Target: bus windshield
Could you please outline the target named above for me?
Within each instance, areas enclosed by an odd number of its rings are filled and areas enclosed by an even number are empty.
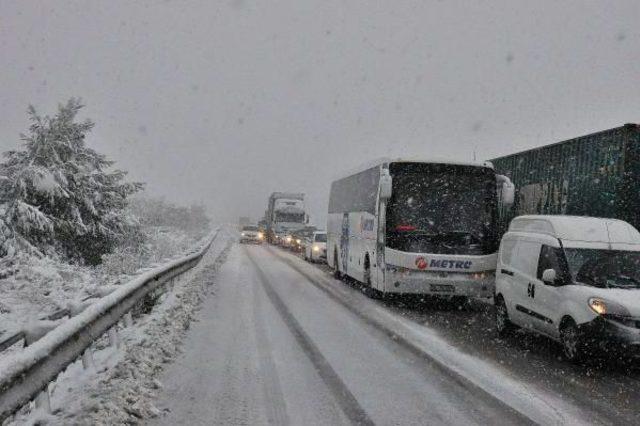
[[[393,194],[387,206],[387,246],[402,251],[441,254],[491,254],[497,250],[498,241],[496,228],[497,208],[496,183],[494,171],[485,167],[442,164],[418,163],[391,163],[390,172],[393,178]]]

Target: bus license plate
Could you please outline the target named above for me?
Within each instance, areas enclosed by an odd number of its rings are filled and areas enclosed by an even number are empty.
[[[438,292],[453,293],[455,290],[453,285],[434,284],[430,284],[430,288],[432,292]]]

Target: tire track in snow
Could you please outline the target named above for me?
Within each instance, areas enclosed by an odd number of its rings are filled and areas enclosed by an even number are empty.
[[[358,318],[386,335],[401,347],[417,357],[439,369],[443,374],[462,387],[486,400],[488,404],[504,412],[506,418],[510,417],[514,423],[523,424],[537,424],[537,422],[496,397],[475,383],[441,363],[418,346],[405,338],[375,319],[369,316],[356,307],[351,305],[337,294],[293,262],[269,246],[267,250],[274,255],[277,259],[286,264],[309,281],[315,287],[322,291],[333,300],[344,307]]]
[[[273,357],[272,346],[264,322],[260,319],[265,318],[261,315],[262,309],[261,299],[258,295],[259,289],[252,285],[254,313],[253,319],[259,357],[259,362],[260,368],[264,375],[265,379],[263,383],[263,391],[266,402],[267,415],[270,424],[288,426],[290,423],[287,412],[286,403]]]
[[[271,285],[268,279],[251,254],[245,249],[247,255],[255,269],[266,293],[269,299],[300,346],[314,366],[319,375],[323,381],[336,397],[336,401],[339,405],[347,417],[353,424],[362,425],[374,425],[374,423],[342,380],[328,362],[319,349],[306,333]]]

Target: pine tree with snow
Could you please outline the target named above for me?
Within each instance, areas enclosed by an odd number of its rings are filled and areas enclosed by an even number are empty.
[[[124,213],[128,197],[142,189],[143,184],[125,181],[126,172],[111,169],[114,163],[101,154],[86,146],[85,138],[95,124],[89,120],[77,123],[76,116],[83,106],[79,99],[72,98],[64,105],[59,105],[57,114],[52,117],[39,115],[33,107],[29,107],[28,112],[31,123],[28,134],[21,135],[24,142],[24,150],[5,152],[6,161],[0,165],[0,237],[4,256],[20,249],[46,255],[58,253],[73,261],[89,264],[99,264],[102,255],[111,251],[128,229],[135,226],[135,222]]]

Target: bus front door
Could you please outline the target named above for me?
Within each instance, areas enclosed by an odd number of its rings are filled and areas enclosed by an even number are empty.
[[[347,270],[349,250],[349,214],[344,212],[343,216],[341,237],[340,240],[340,254],[342,265],[342,272],[347,275]]]

